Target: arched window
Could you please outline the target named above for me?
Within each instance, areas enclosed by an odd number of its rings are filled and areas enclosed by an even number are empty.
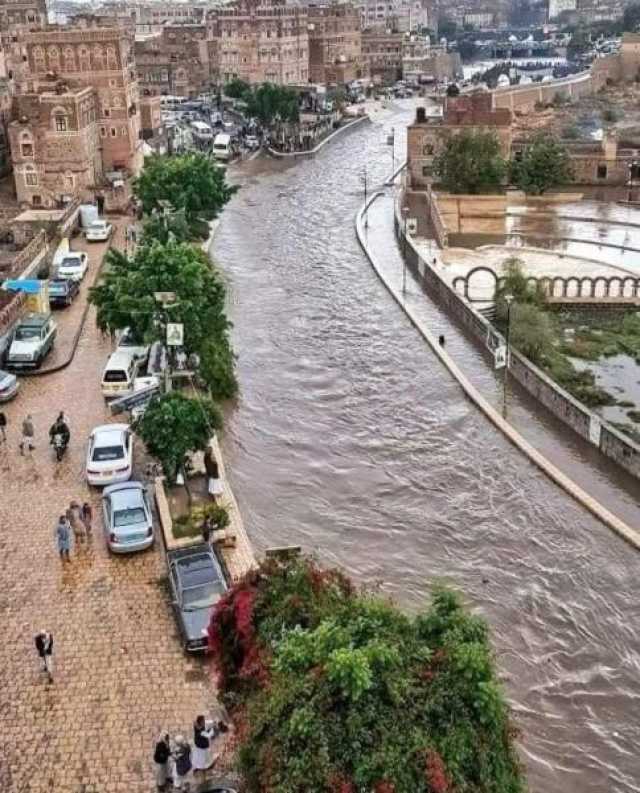
[[[49,67],[51,71],[60,71],[60,53],[58,47],[54,46],[50,46],[47,51],[48,61]]]
[[[33,49],[33,56],[34,70],[37,72],[42,72],[46,71],[45,51],[42,47],[38,46]]]
[[[20,140],[20,146],[21,156],[31,158],[34,156],[33,139],[30,133],[25,131],[21,133]]]
[[[99,45],[95,45],[93,49],[93,65],[94,69],[99,70],[104,70],[104,53],[102,47]]]
[[[36,170],[34,166],[30,165],[26,165],[24,168],[24,176],[25,184],[31,187],[38,186],[38,175]]]
[[[107,68],[111,70],[115,70],[118,68],[118,64],[116,52],[114,47],[108,46],[106,50],[107,56]]]
[[[73,47],[66,47],[63,54],[64,56],[64,71],[76,71],[75,53]]]
[[[90,60],[90,53],[87,47],[81,46],[78,53],[79,57],[79,65],[81,71],[89,71],[91,67]]]

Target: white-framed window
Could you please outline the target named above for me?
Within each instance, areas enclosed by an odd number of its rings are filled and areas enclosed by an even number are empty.
[[[24,173],[25,183],[28,186],[38,186],[38,175],[33,166],[27,166]]]
[[[110,129],[110,133],[112,137],[116,137],[117,135],[117,130],[115,127],[111,127]]]
[[[66,115],[59,113],[54,114],[54,120],[55,130],[58,132],[63,132],[68,130],[68,121]]]

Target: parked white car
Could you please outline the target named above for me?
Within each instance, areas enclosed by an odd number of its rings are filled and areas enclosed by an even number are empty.
[[[87,449],[86,464],[87,483],[97,487],[128,481],[132,475],[133,449],[133,433],[128,424],[109,424],[96,427],[91,433]]]
[[[128,327],[123,329],[119,336],[116,351],[130,354],[142,363],[146,363],[149,357],[150,345],[144,343],[137,339],[131,329]]]
[[[110,237],[113,231],[112,225],[105,220],[95,220],[88,227],[85,234],[87,241],[107,241]]]
[[[57,270],[57,277],[65,279],[74,280],[78,282],[82,281],[86,274],[88,269],[89,262],[87,254],[83,252],[70,251],[64,255],[59,264]]]

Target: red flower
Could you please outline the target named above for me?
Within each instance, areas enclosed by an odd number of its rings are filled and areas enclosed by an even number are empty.
[[[426,756],[426,777],[431,793],[446,793],[449,789],[449,782],[447,778],[445,766],[441,756],[436,750],[428,749]]]

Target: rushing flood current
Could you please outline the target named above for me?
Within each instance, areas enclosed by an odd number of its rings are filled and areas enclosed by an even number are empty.
[[[462,589],[491,624],[500,668],[522,732],[522,750],[533,792],[640,791],[640,608],[637,603],[639,556],[544,477],[475,410],[420,338],[374,275],[354,237],[353,217],[362,200],[362,171],[366,160],[370,184],[381,184],[392,163],[384,135],[391,125],[407,124],[407,111],[396,110],[335,140],[314,159],[290,164],[250,162],[235,174],[243,186],[225,212],[214,245],[214,255],[229,279],[241,394],[228,419],[224,441],[230,472],[250,534],[259,548],[296,543],[367,582],[381,582],[384,591],[412,610],[426,601],[432,580],[445,580]]]

